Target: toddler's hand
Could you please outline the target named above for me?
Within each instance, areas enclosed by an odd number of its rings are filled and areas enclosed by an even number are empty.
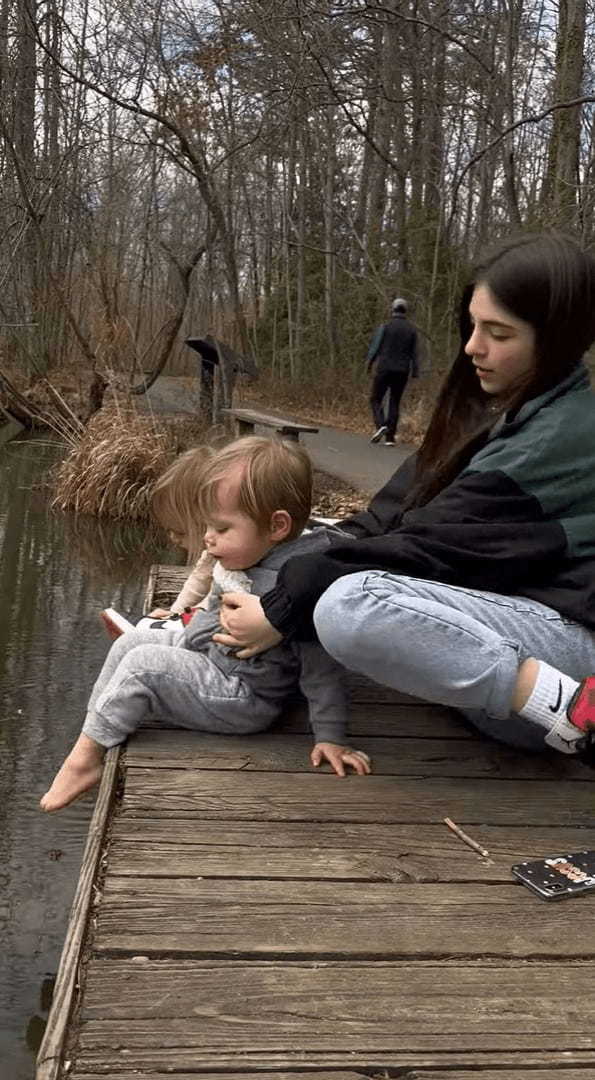
[[[157,608],[150,612],[148,617],[153,618],[160,619],[158,618],[165,619],[171,617],[174,613],[170,610]]]
[[[325,760],[330,763],[335,773],[341,777],[345,777],[345,765],[351,766],[358,775],[369,775],[371,771],[371,762],[369,757],[365,752],[330,742],[318,742],[310,753],[310,759],[313,766],[317,767]]]

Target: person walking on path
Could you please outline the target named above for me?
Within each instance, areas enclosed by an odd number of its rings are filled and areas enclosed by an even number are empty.
[[[392,306],[392,319],[376,330],[367,354],[367,369],[369,373],[375,365],[370,402],[376,429],[370,441],[377,444],[384,437],[385,445],[395,445],[395,437],[399,416],[399,405],[409,377],[418,377],[417,330],[407,316],[407,303],[403,298],[396,298]],[[388,394],[386,415],[383,403]]]
[[[459,312],[460,348],[443,385],[421,449],[407,460],[372,501],[367,511],[339,524],[343,534],[325,551],[289,559],[280,571],[275,588],[261,597],[225,596],[221,619],[224,643],[251,656],[288,636],[299,639],[315,632],[325,649],[346,667],[401,692],[458,709],[482,732],[513,746],[572,754],[587,764],[595,765],[595,398],[583,356],[595,340],[595,258],[567,237],[549,233],[509,239],[479,262],[464,291]]]

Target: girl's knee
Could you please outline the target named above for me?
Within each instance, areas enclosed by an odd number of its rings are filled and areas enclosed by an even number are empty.
[[[400,665],[416,667],[425,663],[423,646],[428,636],[427,618],[422,605],[417,604],[409,579],[379,571],[362,571],[339,579],[323,594],[314,611],[314,624],[320,641],[326,651],[346,667],[360,671],[380,663],[382,667],[388,662],[395,668]],[[413,633],[418,646],[412,653],[408,646]]]
[[[314,623],[319,633],[326,634],[330,628],[331,633],[348,633],[358,622],[358,618],[369,613],[369,609],[376,609],[382,601],[383,597],[377,594],[377,586],[384,583],[385,579],[393,580],[383,571],[362,571],[338,578],[323,594],[314,609]]]

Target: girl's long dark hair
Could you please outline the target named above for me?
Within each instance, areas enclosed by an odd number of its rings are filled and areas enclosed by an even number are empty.
[[[553,233],[517,237],[502,243],[477,264],[463,292],[459,311],[460,347],[456,358],[444,381],[417,459],[416,482],[407,502],[409,507],[423,505],[452,481],[483,443],[498,415],[508,411],[516,412],[524,402],[540,395],[558,384],[572,371],[595,338],[595,260],[572,239]],[[463,348],[473,332],[468,307],[477,284],[487,285],[497,302],[514,316],[529,323],[535,329],[537,362],[534,372],[508,396],[496,399],[483,391],[470,359]]]

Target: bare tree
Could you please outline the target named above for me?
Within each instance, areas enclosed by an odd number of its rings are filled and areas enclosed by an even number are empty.
[[[422,328],[438,345],[448,342],[450,308],[469,260],[492,235],[545,223],[580,230],[586,242],[593,242],[595,155],[594,85],[595,11],[582,0],[565,0],[553,8],[540,0],[392,0],[132,0],[127,6],[108,0],[0,0],[0,267],[3,370],[21,374],[21,391],[28,381],[67,365],[84,388],[83,414],[99,400],[107,380],[143,386],[146,375],[183,362],[183,336],[212,333],[286,378],[337,387],[336,372],[358,371],[371,328],[397,291],[410,297]]]
[[[556,111],[552,118],[552,128],[549,143],[547,167],[542,190],[542,204],[548,219],[564,225],[575,224],[578,212],[579,156],[581,125],[580,106]],[[583,82],[586,12],[586,0],[560,0],[558,7],[558,22],[556,44],[556,63],[553,96],[555,101],[569,101],[580,97]]]

